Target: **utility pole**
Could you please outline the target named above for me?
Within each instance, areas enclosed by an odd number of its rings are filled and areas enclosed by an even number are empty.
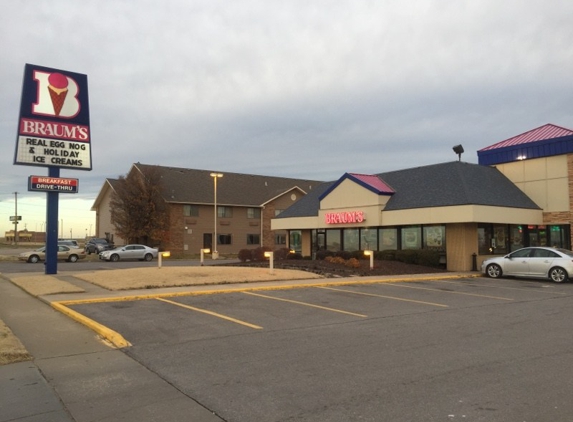
[[[15,198],[15,215],[14,219],[15,231],[15,235],[14,239],[15,241],[15,245],[18,245],[19,236],[18,235],[18,221],[17,202],[17,198],[18,192],[14,192]]]

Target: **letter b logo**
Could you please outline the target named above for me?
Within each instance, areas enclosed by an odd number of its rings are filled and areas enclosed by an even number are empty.
[[[50,73],[34,70],[34,79],[37,83],[38,88],[37,97],[37,102],[32,105],[32,112],[36,114],[66,118],[73,118],[80,112],[80,104],[77,98],[78,92],[78,84],[71,78],[60,73]]]

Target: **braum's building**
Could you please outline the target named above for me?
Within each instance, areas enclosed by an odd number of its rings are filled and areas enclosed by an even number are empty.
[[[357,250],[413,249],[428,248],[437,249],[445,255],[448,269],[454,271],[471,270],[475,259],[478,266],[486,256],[503,254],[525,246],[544,245],[571,248],[571,214],[573,207],[573,131],[552,125],[546,125],[478,151],[479,164],[452,162],[371,175],[346,173],[336,181],[322,184],[273,220],[271,226],[272,230],[286,230],[289,234],[290,246],[309,256],[320,249],[352,251]]]

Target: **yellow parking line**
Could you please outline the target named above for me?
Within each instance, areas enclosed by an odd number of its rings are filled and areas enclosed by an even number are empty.
[[[394,287],[398,287],[415,289],[432,291],[436,291],[442,293],[456,294],[463,295],[478,297],[493,299],[509,301],[513,301],[515,299],[509,298],[501,297],[469,293],[453,291],[447,291],[439,289],[413,286],[398,284],[386,284]]]
[[[292,300],[281,298],[250,292],[244,291],[244,294],[256,296],[275,300],[280,301],[302,305],[329,311],[346,314],[354,316],[362,317],[366,318],[368,315],[359,314],[332,308],[322,306],[308,303]]]
[[[543,293],[555,295],[569,295],[569,293],[550,291],[552,290],[535,290],[519,288],[517,287],[501,286],[493,284],[481,284],[473,283],[470,285],[475,286],[486,287],[490,287],[498,289],[502,289],[522,291],[536,293]],[[456,282],[440,280],[434,280],[437,282],[449,283],[454,284],[459,284],[463,285],[468,283],[466,282]],[[552,285],[548,287],[553,287]]]
[[[354,291],[350,290],[333,288],[329,287],[318,287],[318,288],[336,291],[352,293],[352,294],[363,295],[395,300],[415,303],[428,305],[446,308],[450,306],[447,305],[429,302],[408,299],[388,296],[381,295]]]
[[[156,300],[168,303],[188,309],[199,312],[203,313],[223,319],[242,325],[255,329],[262,329],[262,327],[252,324],[230,317],[214,312],[203,309],[198,308],[187,305],[173,301],[161,298],[156,298]]]

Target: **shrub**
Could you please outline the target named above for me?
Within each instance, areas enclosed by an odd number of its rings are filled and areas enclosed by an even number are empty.
[[[360,264],[359,260],[355,258],[351,258],[344,263],[344,265],[350,268],[360,268]]]
[[[256,248],[252,252],[252,257],[253,261],[265,261],[266,259],[264,255],[265,252],[267,252],[271,251],[271,248],[264,246]]]
[[[346,260],[343,258],[339,256],[327,256],[325,259],[327,262],[335,264],[345,264]]]
[[[439,267],[439,252],[434,250],[421,249],[419,250],[404,250],[396,251],[396,260],[406,263],[411,264],[421,265],[435,267]]]
[[[275,260],[282,260],[291,258],[290,255],[293,255],[292,250],[288,248],[281,248],[274,251],[274,256]]]
[[[395,250],[384,250],[382,251],[376,251],[375,254],[374,258],[378,260],[389,260],[391,261],[396,260],[396,255],[397,251]]]
[[[327,250],[320,250],[316,252],[316,259],[319,260],[323,260],[327,257],[335,256],[333,255],[335,254],[331,251]]]
[[[238,258],[241,262],[245,262],[253,259],[252,256],[252,250],[246,249],[241,249],[238,254]]]

